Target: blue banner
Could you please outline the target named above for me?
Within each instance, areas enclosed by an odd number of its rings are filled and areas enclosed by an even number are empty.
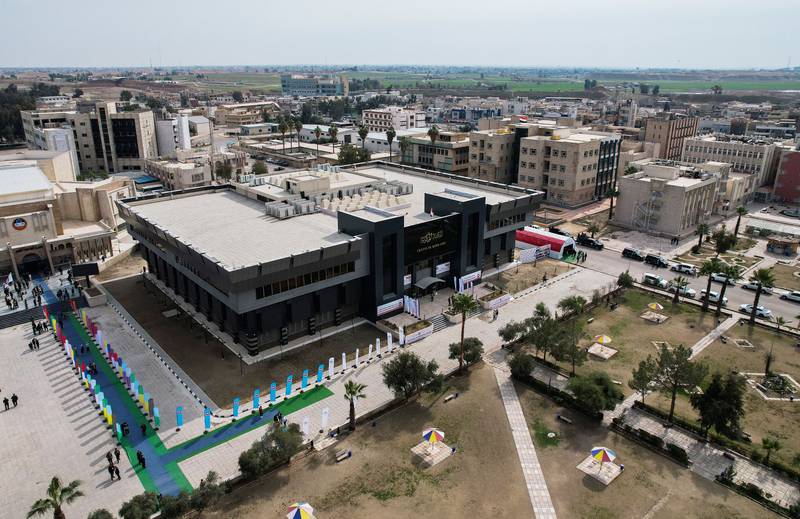
[[[239,405],[240,399],[241,398],[237,397],[233,399],[233,415],[234,419],[238,418],[239,412]]]
[[[257,410],[260,406],[260,391],[259,389],[255,389],[253,395],[253,410]]]
[[[317,375],[317,379],[316,381],[317,383],[321,383],[323,379],[324,368],[324,364],[320,364],[318,367]]]
[[[183,409],[181,406],[177,406],[179,407],[176,407],[176,423],[178,428],[182,427],[183,425]]]
[[[270,386],[270,403],[274,403],[276,399],[276,382],[272,382]]]
[[[204,410],[204,426],[205,430],[210,430],[211,426],[211,413],[209,408],[205,407]]]
[[[288,397],[290,396],[292,389],[292,387],[293,375],[289,375],[286,381],[285,396]]]
[[[301,390],[305,390],[308,384],[308,369],[304,369],[302,373],[302,377]]]

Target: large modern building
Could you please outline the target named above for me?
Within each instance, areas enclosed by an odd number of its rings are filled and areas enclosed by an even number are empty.
[[[390,106],[388,107],[362,111],[362,120],[364,125],[372,132],[385,132],[390,128],[397,130],[404,130],[414,128],[422,128],[426,126],[426,113],[423,109],[408,108],[397,106]]]
[[[96,103],[92,112],[66,111],[20,111],[26,140],[30,148],[37,148],[40,139],[37,135],[38,130],[53,128],[62,129],[67,125],[72,131],[79,168],[82,172],[95,172],[118,173],[128,171],[141,171],[144,166],[144,160],[157,156],[155,120],[152,111],[117,112],[116,102]]]
[[[130,234],[141,243],[149,270],[226,333],[246,345],[252,354],[360,316],[374,322],[402,312],[404,294],[421,294],[439,287],[480,279],[483,271],[512,261],[517,230],[530,223],[542,194],[525,189],[413,168],[385,165],[359,166],[355,169],[323,167],[319,169],[252,177],[247,184],[215,186],[119,202],[121,216],[127,221]]]
[[[701,164],[708,161],[726,162],[732,164],[732,171],[753,175],[756,179],[756,187],[771,184],[775,177],[778,163],[780,142],[769,139],[755,137],[715,134],[686,139],[684,146],[682,160],[693,164]]]
[[[347,96],[349,93],[349,83],[345,75],[335,76],[310,76],[294,74],[283,74],[281,77],[282,94],[286,95],[306,97],[331,96]]]
[[[263,122],[265,113],[270,116],[274,116],[280,113],[280,106],[276,103],[272,101],[264,101],[260,102],[254,102],[230,104],[225,104],[218,106],[214,112],[215,121],[217,125],[231,127],[239,126],[245,124],[253,124]]]
[[[684,116],[672,113],[665,113],[655,117],[646,118],[644,125],[644,141],[654,142],[660,145],[658,158],[669,160],[680,160],[685,139],[695,136],[697,133],[699,118]]]

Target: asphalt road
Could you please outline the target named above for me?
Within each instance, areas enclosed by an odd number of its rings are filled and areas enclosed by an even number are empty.
[[[600,251],[584,247],[577,247],[587,253],[587,261],[580,266],[615,276],[627,270],[637,281],[641,281],[645,273],[650,273],[658,275],[668,281],[682,274],[672,271],[667,268],[659,268],[622,257],[619,252],[607,249]],[[779,295],[785,291],[776,289],[774,295],[762,294],[759,304],[772,311],[775,317],[781,316],[794,326],[800,313],[800,303],[795,303],[779,299]],[[729,286],[726,291],[725,296],[728,300],[727,309],[738,311],[741,304],[752,304],[755,296],[755,291],[748,290],[741,288],[742,281],[738,281],[736,286]],[[689,281],[689,286],[697,291],[695,299],[699,299],[700,291],[705,289],[707,284],[707,277],[693,277],[685,275]],[[721,288],[721,283],[712,282],[712,290],[719,292]]]

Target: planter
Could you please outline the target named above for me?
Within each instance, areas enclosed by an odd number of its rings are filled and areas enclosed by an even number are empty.
[[[432,335],[434,327],[433,324],[427,321],[422,321],[405,327],[406,332],[405,339],[405,344],[407,345],[420,340],[428,336]],[[409,329],[412,330],[409,334]]]
[[[452,324],[457,324],[461,323],[462,319],[462,314],[460,313],[451,314],[451,313],[446,312],[443,314],[448,321]]]
[[[480,298],[480,303],[484,310],[493,310],[503,306],[511,301],[511,295],[501,291],[495,291]]]
[[[107,298],[105,294],[98,289],[94,287],[89,287],[91,288],[84,289],[83,293],[89,307],[95,307],[107,304]]]

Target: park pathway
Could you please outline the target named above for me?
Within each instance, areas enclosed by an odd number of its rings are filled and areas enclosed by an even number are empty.
[[[557,517],[547,486],[545,478],[537,457],[530,432],[508,369],[505,363],[505,353],[502,349],[492,354],[492,365],[509,422],[534,513],[537,519],[553,519]]]

